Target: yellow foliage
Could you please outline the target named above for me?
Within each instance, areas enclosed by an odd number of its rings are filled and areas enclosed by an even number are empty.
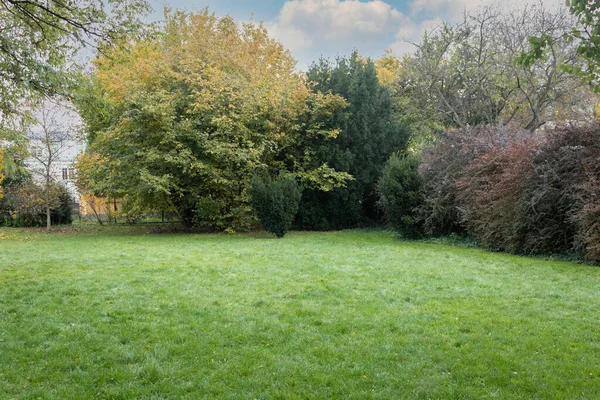
[[[134,215],[145,207],[172,208],[185,213],[201,198],[209,199],[206,207],[217,219],[206,221],[222,228],[221,219],[232,226],[245,226],[251,223],[248,190],[251,178],[257,169],[268,165],[278,168],[313,169],[310,151],[304,151],[318,134],[324,140],[338,134],[324,116],[347,105],[340,96],[313,94],[305,74],[296,70],[296,62],[282,44],[270,37],[262,23],[236,23],[230,16],[218,17],[205,10],[195,13],[168,11],[160,34],[108,50],[96,61],[91,90],[93,100],[83,105],[91,110],[86,113],[93,136],[87,153],[77,161],[79,189],[111,198],[124,199],[128,215]],[[312,174],[315,181],[324,176],[327,184],[337,184],[342,179],[328,168],[320,175]],[[276,159],[287,148],[294,149],[286,159]]]
[[[246,23],[240,26],[229,16],[219,18],[206,10],[196,13],[179,11],[166,15],[166,35],[153,40],[131,43],[114,50],[106,57],[99,58],[96,62],[95,79],[111,101],[119,105],[131,98],[133,94],[163,88],[163,96],[176,102],[180,101],[177,96],[181,86],[174,88],[169,86],[174,82],[184,85],[189,96],[194,99],[188,112],[199,113],[229,114],[233,124],[262,116],[285,114],[288,119],[305,111],[306,99],[310,93],[305,75],[295,70],[296,62],[288,51],[277,41],[269,37],[266,29],[262,24]]]
[[[595,109],[595,116],[597,121],[600,122],[600,103],[597,103]]]
[[[382,57],[375,61],[376,68],[379,81],[383,86],[390,86],[396,79],[398,75],[400,69],[401,61],[398,57],[392,54],[391,50],[386,50],[382,56]]]

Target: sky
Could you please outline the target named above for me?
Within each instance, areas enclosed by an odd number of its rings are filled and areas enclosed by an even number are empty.
[[[331,58],[340,55],[347,55],[354,50],[365,56],[378,57],[387,49],[391,49],[395,54],[400,55],[414,50],[413,43],[418,42],[424,31],[434,29],[444,21],[455,22],[459,20],[465,11],[474,11],[487,4],[498,4],[502,7],[511,8],[534,2],[554,7],[565,0],[500,0],[459,0],[151,0],[155,11],[152,20],[161,20],[163,13],[163,8],[165,4],[175,9],[199,10],[207,7],[218,15],[229,14],[239,21],[248,21],[251,17],[256,21],[263,21],[271,36],[281,41],[298,61],[298,68],[305,69],[312,62],[322,56]]]

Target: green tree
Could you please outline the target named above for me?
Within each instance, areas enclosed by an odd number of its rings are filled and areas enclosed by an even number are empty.
[[[315,85],[315,89],[322,93],[333,93],[344,97],[349,105],[346,109],[340,110],[331,116],[329,124],[339,128],[339,134],[336,140],[317,144],[315,155],[318,160],[337,170],[350,174],[355,178],[344,187],[340,187],[327,192],[316,190],[305,190],[297,220],[298,225],[302,228],[315,229],[337,229],[355,227],[381,218],[377,204],[379,198],[376,186],[384,165],[392,152],[405,148],[409,134],[393,119],[392,107],[389,90],[380,84],[374,62],[360,57],[355,51],[349,58],[338,59],[334,64],[323,58],[309,68],[308,77]]]
[[[76,54],[84,47],[100,47],[137,30],[142,26],[141,19],[149,10],[147,0],[0,0],[0,19],[2,26],[0,33],[0,123],[3,128],[14,128],[26,114],[23,110],[27,109],[28,104],[44,97],[63,96],[68,98],[77,84],[77,78],[80,68],[76,62]]]
[[[571,13],[577,17],[578,21],[578,25],[574,27],[571,34],[578,42],[578,53],[585,59],[585,65],[582,66],[578,65],[571,71],[575,72],[585,80],[590,83],[596,92],[600,93],[600,82],[599,78],[600,74],[600,5],[597,1],[579,0],[570,0],[568,3]]]
[[[158,37],[131,42],[126,48],[116,48],[96,61],[96,69],[86,90],[78,99],[79,108],[87,125],[90,154],[80,160],[79,170],[91,191],[113,198],[123,199],[134,209],[176,210],[185,223],[213,229],[246,229],[253,220],[248,191],[253,173],[260,168],[286,169],[318,184],[339,186],[349,177],[323,164],[311,163],[309,150],[296,157],[286,150],[311,142],[301,136],[314,136],[326,141],[334,139],[338,132],[324,125],[324,119],[338,108],[346,106],[342,98],[312,93],[303,74],[295,71],[295,61],[279,42],[269,38],[263,25],[250,23],[240,25],[230,17],[218,18],[207,10],[196,13],[175,12],[167,15],[164,30]]]
[[[280,238],[286,234],[290,227],[297,212],[302,193],[302,189],[293,176],[287,175],[281,173],[277,178],[273,179],[267,174],[258,174],[253,177],[251,184],[251,199],[253,208],[264,229]]]
[[[408,237],[418,237],[422,233],[420,229],[421,225],[415,209],[423,203],[422,184],[423,186],[422,177],[418,174],[419,158],[413,155],[403,155],[396,153],[391,156],[384,168],[381,180],[379,186],[381,193],[381,200],[388,221],[395,230],[401,234]]]
[[[431,103],[418,101],[419,87],[412,84],[408,78],[410,73],[408,67],[410,63],[410,56],[406,55],[402,58],[397,57],[388,50],[376,62],[377,72],[380,83],[390,91],[393,115],[398,124],[405,127],[410,132],[409,149],[414,152],[420,151],[445,129],[443,118],[440,118]]]
[[[597,1],[579,0],[567,0],[567,5],[572,15],[576,17],[576,21],[570,30],[564,33],[563,37],[576,44],[577,52],[584,62],[571,65],[560,65],[564,70],[577,75],[589,84],[596,93],[600,93],[600,44],[600,5]],[[548,34],[539,34],[528,37],[530,49],[522,52],[518,61],[521,65],[529,66],[545,58],[548,52],[554,45],[557,39],[556,37]]]
[[[5,177],[5,175],[3,174],[4,166],[4,148],[0,146],[0,200],[3,196],[2,180],[3,181]]]

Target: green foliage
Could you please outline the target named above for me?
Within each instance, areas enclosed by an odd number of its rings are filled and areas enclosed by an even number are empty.
[[[3,174],[4,168],[5,170],[4,159],[4,149],[1,145],[0,148],[0,200],[3,196],[2,180],[3,181],[5,177],[5,175]]]
[[[311,66],[308,72],[308,79],[316,84],[315,89],[322,93],[333,93],[344,97],[348,103],[348,107],[331,115],[330,123],[340,130],[336,140],[320,143],[316,146],[315,158],[335,170],[345,172],[355,179],[347,182],[345,187],[339,187],[329,191],[305,190],[296,223],[302,229],[337,229],[357,227],[381,218],[377,205],[379,199],[376,187],[385,163],[392,153],[405,148],[409,137],[406,130],[399,126],[393,115],[389,89],[381,85],[378,79],[375,64],[369,59],[363,59],[355,52],[348,58],[342,58],[333,63],[323,59]]]
[[[410,133],[410,137],[408,147],[413,151],[418,152],[444,130],[443,121],[437,114],[431,104],[424,104],[418,100],[420,87],[411,85],[409,79],[410,72],[408,68],[410,64],[408,55],[401,59],[393,55],[390,51],[386,51],[384,55],[376,61],[377,72],[380,83],[389,89],[392,105],[393,118]]]
[[[44,97],[60,96],[69,99],[77,85],[81,68],[76,61],[78,52],[84,47],[106,46],[118,39],[135,34],[143,27],[142,18],[149,12],[150,8],[146,0],[110,0],[106,1],[88,0],[32,0],[28,1],[0,0],[0,18],[3,27],[0,33],[0,72],[3,78],[0,84],[0,119],[3,127],[10,126],[16,117],[23,117],[28,105]]]
[[[600,82],[599,78],[600,74],[600,5],[597,1],[579,0],[569,0],[568,3],[571,13],[578,18],[578,25],[574,27],[571,33],[572,38],[578,42],[578,53],[585,59],[585,66],[576,65],[570,71],[576,73],[592,85],[597,93],[600,93]]]
[[[389,159],[384,168],[381,180],[379,186],[381,193],[381,202],[388,220],[392,227],[401,234],[408,237],[417,237],[421,235],[421,225],[416,210],[416,208],[422,204],[423,200],[421,191],[423,182],[418,170],[420,159],[413,155],[403,155],[396,153]]]
[[[42,226],[46,225],[45,216],[46,195],[48,195],[52,224],[70,224],[72,220],[72,201],[65,187],[54,182],[50,182],[47,193],[44,184],[36,184],[29,170],[25,166],[22,149],[18,145],[7,148],[4,152],[7,175],[3,182],[4,197],[0,198],[0,225],[11,226]]]
[[[58,185],[57,192],[58,202],[58,206],[52,209],[51,210],[51,225],[70,225],[73,221],[73,200],[70,195],[67,189],[63,185]]]
[[[577,21],[572,28],[563,32],[563,38],[575,43],[577,52],[583,62],[575,63],[565,63],[560,66],[562,70],[576,75],[591,85],[596,93],[600,93],[600,82],[598,78],[600,74],[600,26],[598,22],[600,18],[600,5],[597,1],[581,0],[567,0],[567,5],[572,15],[576,17]],[[538,35],[527,38],[532,48],[523,51],[517,60],[520,65],[528,66],[545,58],[553,44],[553,38],[548,35]]]
[[[396,73],[391,85],[394,89],[396,104],[411,115],[422,116],[406,120],[426,133],[420,137],[427,137],[431,127],[462,128],[479,124],[504,124],[533,131],[549,121],[589,120],[591,113],[590,94],[583,86],[581,80],[567,73],[564,68],[579,65],[576,44],[564,37],[574,22],[565,8],[549,9],[540,2],[503,13],[494,7],[484,7],[474,13],[465,14],[463,22],[455,24],[446,24],[424,34],[414,53],[398,62]],[[384,56],[382,68],[391,65]],[[540,39],[531,39],[535,35]]]
[[[281,174],[273,180],[268,174],[258,174],[253,177],[251,184],[251,196],[252,206],[258,218],[266,231],[274,234],[279,238],[283,237],[290,227],[297,212],[300,199],[302,194],[302,190],[293,176]]]
[[[28,176],[23,179],[11,179],[6,188],[6,194],[4,198],[0,199],[0,225],[15,227],[39,227],[46,226],[46,206],[45,201],[46,189],[34,183]],[[68,225],[72,223],[72,212],[73,202],[66,188],[59,184],[52,184],[49,188],[51,198],[50,209],[51,221],[53,225]]]
[[[83,188],[112,198],[127,198],[138,211],[155,210],[175,210],[186,224],[219,230],[227,229],[244,230],[251,226],[253,219],[248,192],[252,176],[257,168],[267,168],[273,171],[286,170],[295,173],[312,187],[340,187],[351,176],[331,168],[313,157],[313,143],[334,140],[338,132],[328,122],[329,117],[347,104],[339,96],[312,93],[303,75],[295,71],[295,61],[280,43],[270,38],[262,25],[237,23],[230,17],[219,18],[205,10],[197,13],[176,12],[168,15],[163,34],[158,37],[133,42],[125,49],[114,49],[109,56],[99,58],[87,93],[80,95],[78,104],[88,128],[89,154],[81,159],[78,166]]]

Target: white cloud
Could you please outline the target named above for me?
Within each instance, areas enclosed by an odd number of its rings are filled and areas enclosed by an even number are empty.
[[[434,18],[417,23],[412,21],[401,28],[396,35],[396,42],[392,43],[389,47],[396,55],[401,55],[414,52],[416,48],[414,44],[419,42],[426,31],[432,31],[443,25],[444,21],[440,18]]]
[[[382,0],[361,1],[357,0],[287,0],[275,18],[265,24],[271,35],[282,42],[300,62],[299,67],[303,69],[310,62],[322,55],[329,57],[337,55],[348,55],[354,48],[364,55],[379,56],[385,49],[390,48],[398,55],[414,52],[415,48],[412,43],[418,43],[426,30],[431,31],[445,22],[454,23],[460,19],[465,11],[473,12],[482,7],[492,5],[498,6],[502,10],[517,9],[528,4],[542,3],[549,8],[563,4],[565,0],[413,0],[409,3],[410,15],[406,15]]]
[[[366,2],[355,0],[292,0],[285,3],[276,18],[266,24],[271,35],[278,39],[297,56],[318,49],[327,55],[333,50],[343,54],[355,48],[361,52],[368,52],[375,46],[381,47],[378,52],[382,50],[393,40],[394,36],[402,27],[414,23],[399,11],[383,1],[377,0]]]

